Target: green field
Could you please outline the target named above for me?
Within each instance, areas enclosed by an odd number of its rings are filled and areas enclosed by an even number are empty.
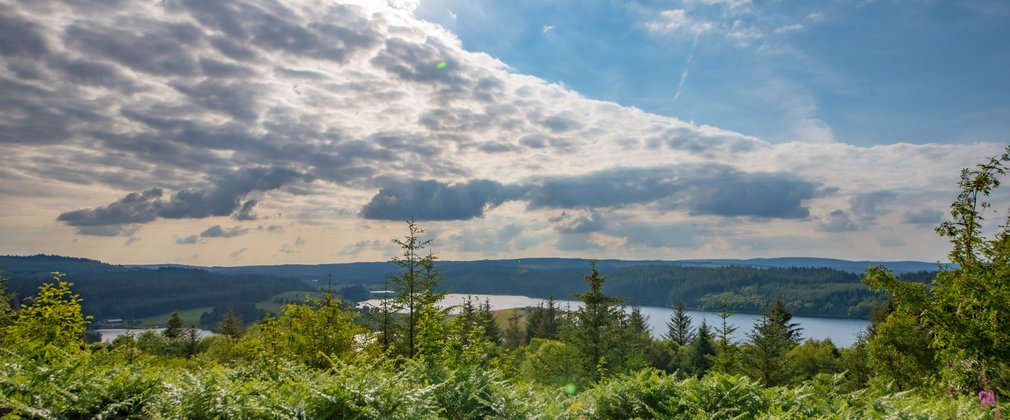
[[[178,311],[181,317],[186,325],[198,325],[202,314],[211,311],[212,307],[199,307]],[[165,326],[172,314],[170,311],[169,313],[161,314],[143,318],[137,319],[138,325],[140,327],[160,327]]]

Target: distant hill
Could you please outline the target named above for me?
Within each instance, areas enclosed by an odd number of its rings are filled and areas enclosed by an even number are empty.
[[[29,256],[0,256],[0,274],[8,279],[8,287],[19,299],[35,295],[40,284],[51,281],[53,272],[66,273],[66,279],[74,284],[73,289],[83,300],[83,310],[97,319],[112,317],[130,319],[222,303],[243,302],[256,303],[284,291],[309,289],[301,280],[244,273],[225,274],[192,267],[170,266],[147,268],[114,265],[88,259],[45,255]]]
[[[866,318],[873,306],[882,304],[887,297],[871,291],[860,281],[861,274],[868,266],[883,265],[907,280],[929,282],[938,268],[937,264],[911,261],[889,262],[853,261],[819,258],[768,258],[764,259],[626,260],[596,260],[597,267],[608,279],[604,290],[609,294],[624,297],[627,303],[656,306],[671,306],[680,301],[695,309],[718,310],[725,301],[734,312],[758,313],[775,298],[780,298],[799,315]],[[0,257],[0,273],[11,279],[10,287],[21,296],[31,295],[41,282],[49,280],[51,271],[65,272],[84,299],[86,309],[95,316],[137,317],[196,307],[232,302],[258,302],[280,292],[325,286],[330,279],[335,286],[360,284],[378,288],[386,277],[400,272],[394,264],[387,262],[365,262],[340,264],[203,267],[172,264],[132,266],[120,266],[79,258],[39,255],[27,257]],[[505,260],[439,261],[436,266],[443,271],[440,288],[457,293],[507,294],[568,299],[585,288],[583,277],[589,272],[591,260],[564,258],[523,258]]]
[[[799,257],[783,257],[781,258],[658,260],[618,260],[614,259],[596,260],[568,258],[533,258],[462,261],[438,261],[437,266],[443,270],[445,275],[450,277],[458,273],[471,273],[475,271],[520,267],[530,270],[574,270],[585,273],[591,261],[596,261],[599,269],[603,271],[636,266],[668,265],[688,267],[725,267],[730,266],[764,268],[826,268],[861,275],[868,267],[881,265],[899,274],[938,270],[938,264],[914,261],[851,261],[838,259]],[[214,266],[207,267],[193,266],[188,267],[229,274],[240,273],[258,274],[324,282],[330,277],[335,284],[380,283],[385,276],[397,273],[396,265],[388,262],[356,262],[312,265],[293,264],[224,267]],[[178,265],[145,265],[140,267],[161,267]]]

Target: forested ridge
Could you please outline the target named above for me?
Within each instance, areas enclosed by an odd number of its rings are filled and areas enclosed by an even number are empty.
[[[84,313],[99,319],[114,317],[126,319],[156,315],[178,310],[235,302],[256,303],[281,292],[293,290],[310,290],[301,280],[252,274],[238,274],[228,275],[204,270],[178,267],[163,267],[152,269],[117,266],[87,259],[46,255],[21,257],[0,255],[0,274],[7,278],[9,290],[21,297],[31,296],[41,284],[51,279],[53,271],[71,275],[75,284],[74,290],[81,295]]]
[[[681,301],[694,310],[718,311],[724,303],[734,312],[759,313],[775,298],[781,299],[799,315],[856,318],[868,318],[873,308],[881,306],[887,297],[882,293],[873,291],[860,281],[860,275],[828,268],[806,267],[684,266],[676,264],[641,261],[607,261],[599,265],[608,268],[608,289],[631,304],[672,307]],[[255,304],[283,291],[309,289],[315,271],[290,270],[283,266],[268,266],[218,271],[180,266],[136,267],[117,266],[80,258],[39,255],[23,257],[0,256],[0,272],[9,278],[10,289],[21,296],[30,295],[54,270],[72,275],[78,292],[84,297],[84,312],[99,318],[137,318],[179,310],[230,303]],[[447,264],[438,289],[454,293],[505,294],[545,298],[568,299],[583,287],[583,269],[590,261],[572,260],[527,260]],[[392,265],[352,264],[339,271],[334,283],[341,285],[364,284],[376,285],[395,270]],[[902,279],[926,283],[933,277],[935,272],[901,273]],[[301,279],[271,275],[298,272],[303,273]]]

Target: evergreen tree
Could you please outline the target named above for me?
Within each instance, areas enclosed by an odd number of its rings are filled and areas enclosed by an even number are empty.
[[[770,322],[782,325],[786,331],[786,339],[793,344],[799,344],[801,340],[801,333],[802,328],[799,328],[799,324],[790,322],[793,316],[791,312],[788,311],[784,303],[778,298],[776,298],[768,312],[768,315]]]
[[[183,351],[186,358],[190,358],[198,353],[201,342],[201,337],[198,328],[194,325],[183,329],[181,336],[176,339],[183,340]]]
[[[685,306],[682,302],[678,302],[674,312],[666,325],[668,326],[667,338],[675,343],[679,346],[684,346],[691,342],[694,336],[694,331],[692,327],[692,321],[691,317],[687,315]]]
[[[491,309],[489,297],[487,298],[478,312],[477,317],[483,330],[484,338],[489,342],[495,344],[500,344],[502,340],[501,333],[497,322]]]
[[[787,323],[792,316],[784,317],[781,312],[776,314],[776,318],[771,318],[772,312],[771,307],[755,325],[752,331],[747,335],[750,341],[745,348],[743,362],[746,372],[763,383],[767,386],[775,386],[783,384],[792,378],[792,367],[787,358],[787,353],[795,344],[790,338],[790,329]]]
[[[509,316],[504,334],[504,342],[506,346],[511,349],[515,349],[524,343],[524,335],[519,323],[522,318],[521,313],[517,310],[513,310],[511,315]]]
[[[164,336],[171,338],[177,338],[181,336],[184,332],[183,330],[185,327],[184,323],[178,311],[174,311],[167,323],[167,327],[164,331]]]
[[[602,288],[606,278],[597,271],[596,264],[592,263],[592,273],[584,278],[589,286],[589,291],[575,296],[584,303],[573,315],[574,320],[568,339],[582,354],[584,367],[587,372],[593,372],[594,379],[599,379],[608,371],[621,367],[625,361],[622,357],[625,353],[624,348],[628,343],[623,339],[627,336],[621,332],[624,314],[620,306],[622,302],[620,298],[604,295]]]
[[[731,336],[738,329],[727,322],[730,315],[727,306],[724,301],[720,315],[721,321],[719,327],[715,330],[716,338],[715,343],[716,353],[712,358],[713,365],[712,369],[718,372],[727,373],[734,372],[739,362],[738,355],[738,349]]]
[[[687,355],[684,366],[685,371],[699,377],[703,376],[713,365],[711,359],[716,353],[716,349],[713,343],[711,331],[704,320],[694,339],[689,345]]]
[[[444,296],[445,292],[437,292],[433,290],[440,278],[440,271],[433,266],[436,258],[430,251],[425,256],[421,252],[430,244],[432,240],[422,240],[421,236],[425,231],[411,219],[408,223],[408,234],[401,239],[392,239],[402,250],[402,255],[393,258],[392,262],[404,271],[401,275],[388,277],[392,282],[396,292],[395,300],[397,305],[406,311],[406,334],[405,352],[408,357],[413,357],[416,352],[416,338],[419,309],[426,305],[433,305]]]
[[[561,311],[553,297],[547,297],[546,305],[542,301],[537,307],[532,309],[527,325],[527,342],[531,342],[533,338],[557,339],[562,326]]]
[[[243,327],[241,319],[234,311],[230,305],[222,321],[218,324],[217,333],[228,336],[235,339],[239,338],[243,332]]]

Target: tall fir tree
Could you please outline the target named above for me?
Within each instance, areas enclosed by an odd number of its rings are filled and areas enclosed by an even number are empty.
[[[713,365],[711,358],[715,355],[717,351],[713,343],[711,331],[706,322],[703,321],[691,343],[689,344],[686,359],[685,357],[683,368],[689,373],[699,377],[703,376]]]
[[[621,307],[622,299],[603,294],[603,285],[606,279],[598,271],[593,262],[591,274],[584,277],[590,290],[575,296],[584,304],[574,314],[568,341],[575,345],[581,352],[584,366],[587,372],[593,372],[593,379],[598,380],[608,372],[619,368],[624,365],[625,348],[628,344],[622,328],[624,313]]]
[[[715,332],[715,343],[716,353],[712,358],[713,365],[712,369],[718,372],[727,373],[735,372],[739,363],[738,348],[731,337],[737,331],[737,327],[727,322],[731,314],[728,310],[727,304],[723,301],[720,316],[720,323]]]
[[[434,288],[440,280],[440,271],[433,266],[436,258],[430,251],[425,255],[421,252],[430,245],[431,240],[422,240],[421,236],[425,231],[412,220],[408,220],[408,234],[401,239],[397,238],[393,239],[394,243],[400,247],[402,254],[391,261],[404,271],[401,275],[388,277],[396,291],[395,301],[398,307],[406,311],[405,326],[406,338],[404,353],[409,357],[413,357],[416,353],[416,340],[419,309],[427,305],[434,305],[444,296],[445,292],[435,292]]]
[[[224,335],[236,339],[242,335],[243,331],[243,327],[241,319],[235,312],[233,308],[229,305],[228,310],[220,323],[218,324],[217,329],[218,334]]]
[[[787,353],[796,343],[792,341],[791,337],[796,337],[798,333],[791,333],[790,323],[791,315],[781,307],[773,304],[756,324],[751,332],[747,335],[750,341],[744,350],[744,356],[742,360],[746,373],[757,379],[767,386],[773,386],[782,385],[793,377],[793,366],[787,358]]]
[[[171,338],[177,338],[181,336],[184,332],[185,326],[180,314],[179,311],[174,311],[168,320],[166,329],[164,331],[164,336]]]
[[[693,340],[694,336],[694,331],[692,325],[692,319],[686,312],[686,308],[683,302],[678,302],[670,319],[666,324],[668,328],[667,339],[675,343],[679,346],[685,346]]]

